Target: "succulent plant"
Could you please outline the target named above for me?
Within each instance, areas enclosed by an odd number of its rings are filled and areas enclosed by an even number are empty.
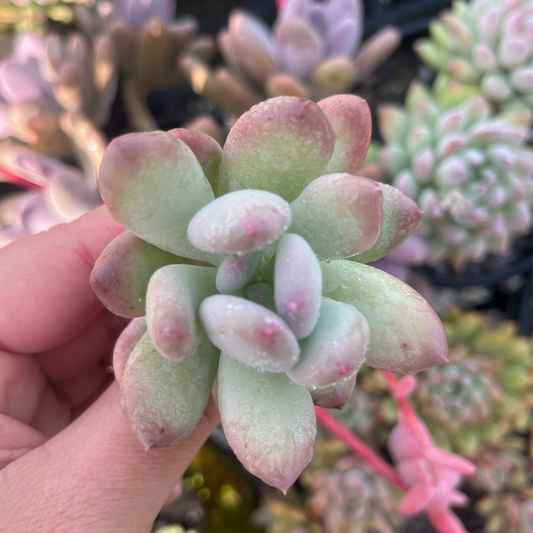
[[[176,0],[115,0],[111,3],[105,3],[97,9],[98,16],[91,17],[87,10],[76,11],[78,22],[92,35],[99,32],[105,34],[109,33],[116,49],[122,80],[122,95],[130,123],[135,130],[144,131],[157,129],[157,125],[144,101],[148,93],[168,87],[185,80],[178,66],[178,58],[186,52],[193,56],[210,60],[215,50],[213,39],[208,36],[196,36],[199,22],[192,16],[183,17],[175,20]]]
[[[53,159],[22,145],[3,141],[0,145],[0,181],[5,181],[33,190],[13,194],[2,199],[0,203],[0,248],[20,238],[25,237],[44,231],[57,224],[72,221],[84,213],[98,206],[101,202],[96,181],[92,175],[85,174],[76,168]]]
[[[423,239],[428,249],[425,261],[433,265],[446,258],[459,270],[468,261],[480,262],[490,253],[506,254],[514,236],[528,231],[531,226],[531,204],[533,196],[533,153],[524,147],[531,115],[526,111],[511,111],[495,116],[490,116],[490,104],[480,95],[469,96],[472,92],[440,76],[431,91],[419,83],[413,83],[408,92],[405,109],[391,105],[381,106],[379,113],[380,130],[386,144],[380,152],[378,158],[384,179],[415,200],[425,212],[416,231],[416,237]]]
[[[133,134],[113,140],[104,156],[99,175],[100,191],[112,217],[129,230],[110,244],[96,264],[90,282],[105,306],[121,316],[136,318],[118,341],[114,363],[124,414],[144,447],[173,445],[190,433],[202,415],[218,372],[216,394],[226,438],[247,470],[285,491],[311,459],[316,426],[313,403],[334,408],[343,405],[351,392],[361,363],[402,373],[421,371],[446,360],[447,342],[438,317],[416,292],[387,274],[358,262],[386,254],[406,238],[421,216],[417,205],[393,188],[353,175],[365,155],[370,135],[370,118],[367,104],[356,96],[340,95],[316,103],[295,97],[282,97],[266,101],[247,112],[233,126],[223,151],[211,137],[186,130]]]
[[[363,30],[363,8],[361,0],[329,0],[323,3],[312,0],[289,0],[281,6],[272,32],[262,20],[243,10],[235,10],[230,16],[228,28],[218,34],[219,48],[227,66],[212,72],[199,60],[186,56],[181,59],[182,68],[189,74],[189,78],[195,91],[209,98],[220,108],[239,115],[264,98],[287,95],[308,98],[315,100],[348,91],[358,82],[363,81],[368,74],[392,54],[399,44],[401,37],[399,30],[392,27],[383,28],[360,46]]]
[[[95,174],[107,142],[96,126],[106,122],[116,88],[116,73],[114,65],[114,53],[109,39],[103,36],[95,41],[94,47],[81,35],[75,34],[66,39],[53,34],[44,37],[30,33],[17,35],[14,43],[12,55],[0,62],[0,137],[13,137],[42,151],[60,157],[71,156],[75,152],[82,156],[83,164]]]
[[[310,465],[305,469],[300,478],[300,484],[304,490],[303,497],[297,498],[295,493],[289,493],[288,497],[282,500],[274,495],[267,496],[256,515],[258,523],[267,527],[267,533],[392,533],[401,521],[401,516],[395,511],[400,498],[400,492],[368,466],[354,457],[346,454],[346,448],[340,441],[329,439],[321,439],[317,441],[315,455]]]
[[[451,10],[442,13],[439,20],[433,21],[430,25],[430,39],[424,39],[415,43],[415,49],[423,60],[436,69],[445,71],[460,83],[474,87],[496,106],[521,105],[533,111],[533,44],[530,37],[533,32],[533,2],[529,0],[473,0],[469,3],[462,1],[454,2]]]
[[[510,533],[529,533],[533,522],[533,485],[530,484],[521,491],[510,493],[506,493],[496,496],[492,495],[484,498],[477,503],[476,508],[487,520],[484,531],[487,533],[498,533],[502,531]]]

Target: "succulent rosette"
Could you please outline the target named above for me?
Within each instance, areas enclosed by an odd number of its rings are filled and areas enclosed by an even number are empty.
[[[247,11],[239,9],[230,14],[228,27],[218,34],[218,45],[226,65],[218,68],[213,73],[197,59],[185,56],[181,62],[183,70],[187,72],[194,89],[209,98],[219,107],[232,113],[240,114],[265,98],[287,95],[309,98],[315,101],[328,96],[349,91],[356,83],[361,82],[396,50],[401,40],[400,29],[389,26],[380,30],[361,44],[363,32],[363,5],[361,0],[329,0],[322,2],[311,0],[288,0],[280,3],[279,13],[272,30],[260,19]]]
[[[77,10],[77,16],[80,23],[90,35],[100,32],[109,35],[116,49],[120,72],[123,78],[121,82],[123,99],[132,129],[139,131],[157,130],[157,126],[144,101],[147,95],[153,91],[165,89],[185,80],[178,65],[179,59],[185,52],[208,61],[214,55],[215,47],[213,39],[207,35],[197,36],[198,22],[193,16],[186,16],[175,19],[176,9],[176,0],[115,0],[96,7],[98,16],[91,17],[87,10]]]
[[[533,110],[533,43],[531,39],[533,32],[533,0],[474,0],[470,2],[459,1],[454,2],[451,10],[443,12],[439,18],[430,24],[430,39],[424,39],[415,43],[415,49],[423,60],[438,70],[445,71],[457,81],[463,84],[474,87],[490,101],[499,106],[520,105]]]
[[[215,391],[225,434],[236,455],[249,471],[285,492],[311,459],[316,428],[314,405],[341,407],[350,395],[361,363],[402,373],[414,373],[446,361],[447,343],[442,325],[430,306],[411,288],[383,272],[361,263],[382,256],[403,241],[418,222],[421,213],[415,203],[393,188],[355,175],[368,147],[371,125],[368,105],[358,97],[343,94],[316,103],[296,97],[278,97],[255,106],[234,124],[223,150],[211,137],[186,130],[132,134],[113,140],[104,156],[99,177],[101,194],[112,217],[129,230],[110,244],[95,265],[91,281],[99,298],[112,312],[134,319],[117,343],[114,362],[123,411],[139,441],[146,447],[173,445],[190,433],[202,415],[217,376]]]
[[[44,155],[26,146],[4,141],[0,146],[0,181],[6,181],[30,190],[9,195],[0,200],[0,248],[20,238],[30,236],[49,229],[55,225],[71,221],[101,204],[96,181],[92,175],[88,175],[76,168]]]
[[[110,108],[116,92],[117,79],[113,46],[108,36],[101,35],[91,44],[82,34],[73,34],[67,38],[52,34],[45,36],[29,33],[16,36],[11,55],[0,62],[0,138],[11,136],[46,153],[62,157],[72,155],[73,149],[82,152],[95,171],[99,164],[90,160],[101,157],[106,142],[94,125],[100,126],[107,120]],[[80,128],[72,129],[73,120],[80,126],[82,121],[87,122]]]
[[[425,261],[433,265],[446,258],[459,270],[469,261],[480,262],[490,253],[506,254],[514,237],[528,231],[532,225],[531,206],[533,195],[533,153],[525,147],[531,117],[529,112],[522,110],[506,112],[492,117],[490,103],[481,96],[463,88],[443,77],[438,77],[432,91],[418,83],[413,83],[408,92],[405,108],[392,105],[381,106],[379,113],[380,130],[386,144],[376,157],[384,179],[416,201],[425,212],[415,232],[427,245]]]

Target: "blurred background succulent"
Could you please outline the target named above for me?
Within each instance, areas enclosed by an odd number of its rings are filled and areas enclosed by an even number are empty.
[[[182,58],[181,65],[187,73],[195,91],[206,96],[222,109],[239,115],[264,98],[286,95],[313,99],[317,101],[327,96],[347,92],[392,54],[399,44],[401,36],[397,28],[387,27],[380,30],[361,45],[363,33],[363,3],[359,0],[329,0],[325,2],[317,2],[313,0],[289,0],[279,3],[279,13],[272,30],[261,20],[245,10],[236,10],[230,15],[228,27],[218,34],[218,44],[226,65],[218,68],[213,72],[199,61],[187,56]]]
[[[188,53],[193,57],[208,61],[212,58],[215,52],[214,40],[208,35],[197,36],[198,22],[193,16],[185,16],[175,20],[176,6],[175,0],[118,0],[111,2],[100,2],[92,13],[86,10],[76,10],[77,22],[90,35],[109,34],[115,47],[121,76],[122,97],[131,127],[137,131],[147,131],[159,129],[145,102],[146,96],[153,91],[162,90],[185,80],[177,62],[183,54]]]
[[[440,18],[433,21],[429,27],[431,38],[421,40],[415,44],[415,49],[423,60],[436,69],[445,71],[458,82],[474,88],[499,109],[507,107],[523,106],[533,111],[533,43],[531,37],[533,33],[533,0],[472,0],[471,2],[459,1],[453,3],[452,9],[441,14]]]
[[[287,498],[282,499],[273,494],[267,496],[255,516],[257,522],[266,527],[267,533],[392,533],[402,520],[396,509],[401,497],[401,492],[380,476],[369,466],[348,453],[346,447],[341,441],[329,438],[324,434],[317,439],[314,457],[308,468],[304,470],[300,478],[301,491],[291,490]]]
[[[525,147],[531,116],[527,110],[509,111],[492,117],[489,102],[470,88],[458,85],[444,76],[439,76],[431,90],[419,83],[413,83],[407,95],[405,108],[393,105],[381,106],[379,112],[380,132],[386,144],[377,155],[377,163],[382,173],[381,179],[389,182],[416,201],[425,212],[415,232],[415,237],[424,240],[427,247],[425,261],[434,265],[446,258],[459,271],[468,261],[481,262],[489,253],[506,254],[514,237],[531,229],[531,207],[533,195],[533,153]]]

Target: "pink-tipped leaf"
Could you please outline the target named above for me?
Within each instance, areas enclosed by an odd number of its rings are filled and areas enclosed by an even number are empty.
[[[168,265],[155,272],[148,285],[146,301],[146,316],[149,334],[154,345],[161,355],[176,361],[180,361],[193,355],[198,348],[200,340],[197,330],[197,313],[202,300],[216,292],[215,280],[216,274],[216,268],[185,265]]]
[[[300,351],[296,338],[287,325],[281,318],[267,308],[243,298],[227,295],[214,295],[204,300],[200,307],[200,318],[205,331],[212,343],[232,357],[256,369],[272,372],[285,372],[297,362]]]
[[[319,259],[324,260],[346,258],[369,249],[376,243],[382,228],[383,206],[383,195],[380,186],[371,179],[345,174],[330,174],[319,178],[310,183],[297,199],[290,204],[294,219],[290,230],[305,238]]]
[[[313,329],[317,321],[320,307],[322,284],[322,276],[319,262],[308,243],[301,236],[294,234],[287,234],[281,240],[276,250],[275,267],[274,297],[278,313],[289,326],[298,339],[307,337]]]
[[[220,360],[218,379],[218,400],[222,423],[226,437],[232,449],[246,469],[267,483],[285,492],[295,481],[312,457],[316,432],[316,418],[310,394],[305,388],[295,384],[284,374],[257,371],[222,352]]]

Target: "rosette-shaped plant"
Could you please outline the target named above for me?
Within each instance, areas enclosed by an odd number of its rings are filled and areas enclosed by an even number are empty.
[[[363,81],[369,74],[395,51],[401,39],[399,29],[392,27],[383,28],[361,45],[363,30],[363,6],[361,0],[329,0],[322,2],[311,0],[288,0],[280,3],[281,7],[272,32],[262,20],[243,10],[235,10],[230,17],[228,27],[218,35],[219,48],[228,68],[222,67],[212,73],[196,59],[187,57],[182,58],[182,66],[188,73],[194,89],[212,100],[217,106],[232,113],[241,114],[262,99],[286,95],[303,97],[315,100],[348,91],[357,83]]]
[[[481,262],[488,253],[506,254],[513,237],[531,228],[531,203],[533,196],[533,153],[522,146],[527,134],[530,115],[526,110],[491,116],[490,104],[478,94],[467,99],[468,92],[441,77],[436,81],[432,92],[420,84],[414,83],[409,90],[405,108],[391,105],[382,106],[379,112],[380,130],[386,144],[379,154],[378,159],[386,180],[416,201],[425,212],[416,231],[417,236],[423,238],[428,248],[426,261],[431,264],[447,258],[458,270],[468,261]]]
[[[117,81],[113,48],[109,38],[104,35],[97,38],[92,46],[83,35],[75,34],[66,39],[54,34],[44,37],[30,33],[18,35],[15,40],[12,55],[0,62],[0,138],[11,136],[40,150],[58,156],[71,156],[72,148],[83,153],[87,162],[96,170],[106,143],[92,124],[101,125],[107,120],[110,107],[115,95]],[[79,127],[87,117],[91,122],[77,128],[71,128],[74,120]],[[65,111],[75,116],[64,116]]]
[[[112,217],[129,230],[111,243],[95,266],[91,281],[98,296],[109,309],[125,317],[138,317],[120,338],[115,353],[115,370],[120,384],[122,409],[143,446],[170,446],[189,434],[202,415],[218,372],[216,395],[226,436],[236,455],[249,471],[285,491],[311,459],[316,428],[313,400],[321,406],[342,407],[352,390],[361,363],[404,373],[416,372],[446,361],[447,343],[443,328],[432,308],[414,291],[388,274],[360,263],[385,254],[406,238],[421,217],[417,205],[394,188],[353,175],[364,157],[370,137],[370,115],[366,103],[356,96],[340,95],[316,103],[293,96],[266,100],[243,115],[232,128],[223,151],[211,137],[182,130],[127,135],[111,142],[100,168],[100,191]]]
[[[419,387],[416,393],[416,400],[419,404],[422,415],[439,444],[474,459],[491,446],[507,443],[512,431],[523,432],[530,428],[533,403],[533,375],[531,371],[531,356],[533,348],[532,340],[517,336],[515,324],[506,321],[493,326],[488,319],[479,313],[452,313],[444,323],[452,349],[449,356],[450,364],[438,369],[432,369],[418,376]]]
[[[274,495],[266,497],[256,516],[258,523],[267,527],[267,533],[392,533],[402,520],[396,508],[400,500],[401,492],[366,464],[347,454],[344,444],[337,440],[322,439],[317,442],[313,460],[300,476],[300,484],[304,490],[304,498],[298,498],[296,492],[289,492],[289,496],[282,500]]]
[[[531,39],[533,32],[533,0],[474,0],[470,2],[458,1],[453,3],[452,9],[441,14],[440,19],[430,23],[430,39],[424,39],[415,43],[415,49],[423,60],[438,70],[443,70],[460,83],[475,87],[490,101],[498,105],[522,105],[533,110],[533,43]]]
[[[175,0],[115,0],[105,8],[99,9],[100,20],[90,20],[86,12],[78,12],[80,22],[92,33],[103,28],[105,32],[109,32],[116,48],[122,79],[122,93],[131,126],[138,131],[155,130],[157,126],[144,101],[147,95],[151,92],[168,87],[185,80],[178,66],[178,58],[186,52],[206,60],[210,59],[214,52],[215,46],[210,36],[196,37],[198,22],[194,17],[186,16],[175,20],[176,5]]]

